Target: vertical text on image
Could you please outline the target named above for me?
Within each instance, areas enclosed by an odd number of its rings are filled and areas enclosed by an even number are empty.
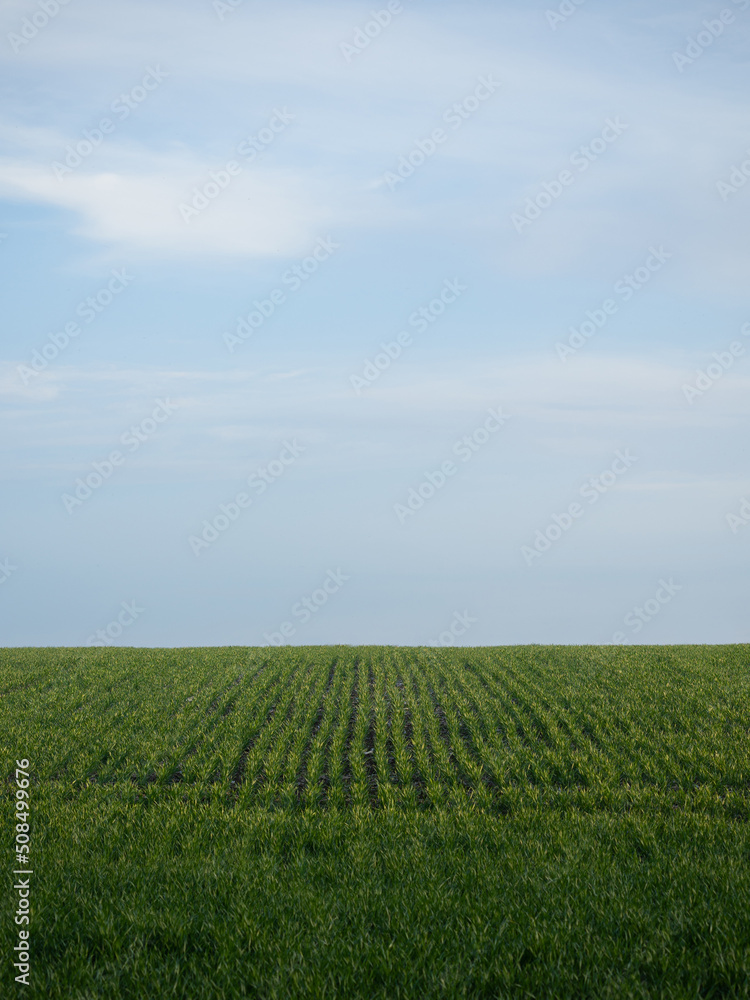
[[[30,986],[30,935],[29,928],[31,907],[30,900],[30,884],[33,871],[28,866],[30,862],[30,795],[29,791],[30,763],[27,758],[16,760],[15,781],[15,839],[14,844],[15,862],[19,867],[13,870],[14,880],[14,890],[17,894],[17,906],[15,912],[15,923],[18,928],[18,940],[14,947],[14,967],[18,972],[14,981]]]

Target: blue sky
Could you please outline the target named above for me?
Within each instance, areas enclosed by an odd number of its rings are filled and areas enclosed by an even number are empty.
[[[750,516],[747,446],[750,377],[748,32],[750,3],[540,2],[330,3],[91,0],[6,1],[0,14],[4,108],[0,121],[0,261],[4,290],[1,372],[4,516],[0,545],[0,608],[3,645],[261,645],[271,642],[428,644],[746,642]]]

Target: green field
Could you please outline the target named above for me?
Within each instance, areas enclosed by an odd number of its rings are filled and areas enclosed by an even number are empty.
[[[444,650],[382,647],[323,647],[180,649],[21,649],[0,651],[0,739],[6,771],[1,828],[6,887],[2,903],[2,994],[65,1000],[116,998],[384,998],[750,998],[750,646],[510,647]],[[16,759],[30,761],[31,986],[13,982],[14,918]]]

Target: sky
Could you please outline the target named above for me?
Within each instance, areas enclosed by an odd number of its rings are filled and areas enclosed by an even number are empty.
[[[749,1],[687,2],[408,0],[370,3],[269,0],[5,0],[0,13],[3,109],[0,113],[0,268],[3,290],[1,374],[3,515],[0,536],[0,644],[7,646],[371,644],[428,645],[735,643],[749,641],[750,474],[747,457],[750,374],[750,220]]]

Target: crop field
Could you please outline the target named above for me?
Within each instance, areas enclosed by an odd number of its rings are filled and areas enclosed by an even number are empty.
[[[2,832],[8,886],[12,877],[16,760],[28,760],[29,858],[33,869],[30,919],[31,985],[15,985],[9,958],[3,970],[3,995],[55,998],[415,998],[750,998],[750,646],[449,648],[341,647],[154,649],[21,649],[0,651],[0,735],[6,771]],[[3,957],[12,954],[16,940],[9,889],[3,899]]]

